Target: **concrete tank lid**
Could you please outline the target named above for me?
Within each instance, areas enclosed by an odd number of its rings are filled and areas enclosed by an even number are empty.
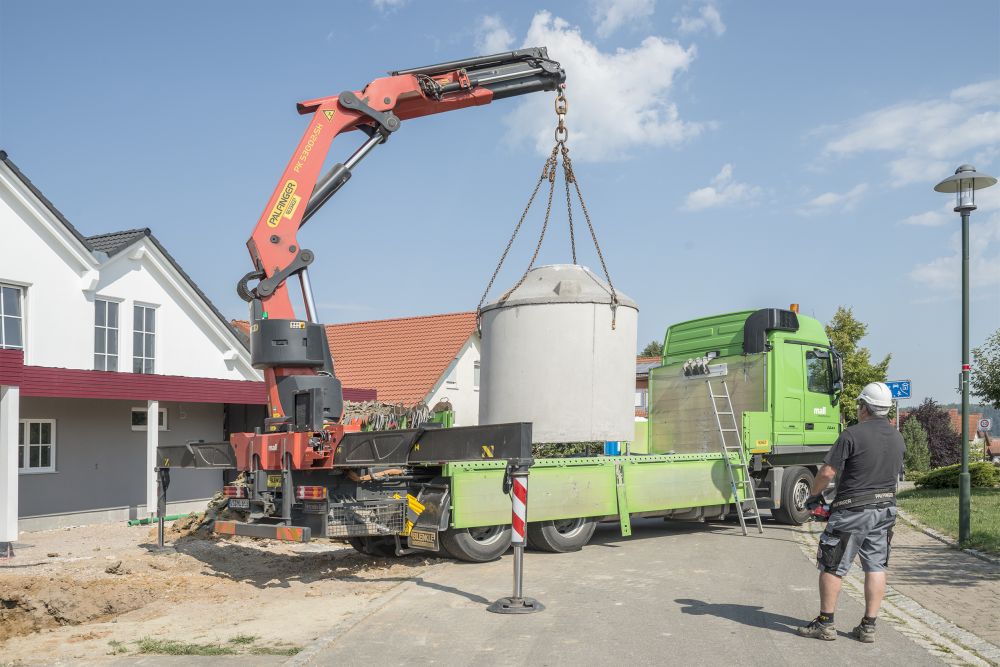
[[[556,303],[586,303],[611,304],[611,292],[608,284],[587,267],[571,264],[554,264],[534,268],[527,275],[524,281],[505,302],[493,301],[483,307],[482,311],[526,305]],[[626,307],[638,310],[636,303],[616,288],[616,293],[620,307]]]

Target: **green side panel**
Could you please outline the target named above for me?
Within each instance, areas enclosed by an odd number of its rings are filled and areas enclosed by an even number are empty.
[[[615,480],[614,461],[621,457],[600,457],[574,461],[572,465],[558,465],[559,460],[539,461],[531,468],[528,486],[528,521],[540,521],[566,518],[617,515],[617,498]],[[452,463],[445,472],[452,480],[452,526],[456,528],[510,523],[511,518],[511,499],[502,493],[503,467],[491,470],[468,469]]]
[[[631,512],[641,512],[722,504],[732,500],[731,485],[726,467],[721,457],[713,460],[685,461],[626,465],[625,472],[629,508]]]
[[[502,493],[502,487],[505,465],[502,461],[497,465],[491,469],[480,466],[475,467],[458,464],[449,464],[446,468],[444,474],[451,479],[451,525],[457,528],[504,524],[511,523],[511,497]],[[531,486],[535,476],[533,470],[529,477],[529,504],[531,499]]]
[[[634,438],[630,446],[631,453],[636,454],[644,454],[649,453],[648,434],[648,421],[635,421],[635,433]]]
[[[768,453],[772,450],[774,443],[772,432],[772,422],[770,413],[766,412],[744,411],[743,416],[743,436],[746,449],[749,454],[761,454]]]
[[[574,459],[539,459],[531,469],[528,487],[528,521],[539,521],[581,517],[609,517],[619,515],[620,500],[627,502],[627,512],[642,512],[722,504],[733,500],[727,469],[720,457],[688,455],[652,456],[594,457]],[[445,464],[443,474],[451,479],[452,495],[451,526],[457,528],[510,523],[511,499],[502,493],[504,462],[472,462]],[[619,491],[615,472],[616,464],[621,464],[625,486]]]

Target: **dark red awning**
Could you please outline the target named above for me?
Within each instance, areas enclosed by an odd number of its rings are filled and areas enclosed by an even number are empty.
[[[22,350],[0,350],[0,385],[19,386],[22,396],[70,398],[91,398],[121,400],[154,400],[179,402],[266,404],[266,394],[263,382],[194,377],[84,370],[24,365]],[[376,400],[377,390],[344,388],[344,399],[355,401]]]

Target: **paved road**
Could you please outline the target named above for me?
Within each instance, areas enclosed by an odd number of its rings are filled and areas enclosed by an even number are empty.
[[[379,610],[340,632],[308,660],[312,664],[360,664],[376,655],[381,664],[577,665],[582,664],[634,664],[835,665],[873,664],[940,665],[938,660],[882,621],[876,645],[863,645],[845,636],[862,615],[861,604],[844,594],[837,617],[841,635],[835,643],[804,639],[794,635],[794,628],[817,611],[816,571],[804,555],[799,535],[790,528],[767,523],[764,536],[742,537],[731,524],[686,524],[653,520],[635,521],[633,538],[620,538],[616,525],[601,525],[593,542],[580,552],[565,554],[527,553],[525,592],[547,604],[545,612],[524,616],[498,616],[484,611],[491,600],[510,594],[511,556],[490,564],[447,564],[396,590]]]

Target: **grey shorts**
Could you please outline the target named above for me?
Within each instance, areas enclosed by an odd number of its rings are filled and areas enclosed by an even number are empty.
[[[862,567],[865,572],[884,571],[888,565],[894,524],[897,516],[897,508],[893,507],[864,509],[860,511],[836,510],[830,517],[825,531],[821,534],[817,554],[817,565],[820,570],[842,577],[849,571],[856,555],[860,557]]]

